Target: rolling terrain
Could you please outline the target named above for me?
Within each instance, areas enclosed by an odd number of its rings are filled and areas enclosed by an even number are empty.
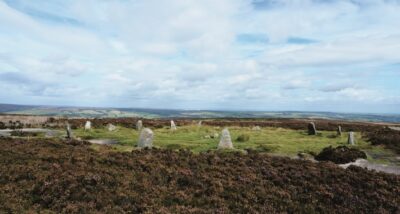
[[[71,117],[92,118],[111,118],[132,117],[155,118],[298,118],[321,119],[347,120],[352,121],[386,122],[400,123],[400,115],[396,114],[368,114],[346,113],[322,112],[311,112],[289,111],[223,111],[201,110],[179,110],[157,109],[131,108],[104,108],[82,107],[68,107],[46,106],[30,106],[6,104],[0,104],[0,113],[3,114],[34,115],[45,116]]]

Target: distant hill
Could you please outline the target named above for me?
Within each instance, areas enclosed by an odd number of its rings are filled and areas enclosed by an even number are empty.
[[[52,116],[101,118],[108,117],[112,118],[125,117],[163,118],[312,118],[331,119],[378,122],[385,122],[400,123],[400,114],[368,114],[346,113],[322,112],[281,111],[224,111],[202,110],[179,110],[157,109],[131,108],[105,108],[83,107],[68,107],[46,106],[32,106],[24,105],[0,104],[0,114],[16,114],[33,115]]]

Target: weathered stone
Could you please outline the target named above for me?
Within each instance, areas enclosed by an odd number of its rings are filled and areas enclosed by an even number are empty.
[[[143,124],[141,120],[138,120],[136,123],[136,130],[140,131],[143,127]]]
[[[86,121],[84,128],[86,130],[90,130],[91,128],[91,122],[90,121]]]
[[[111,132],[116,130],[116,126],[115,126],[112,124],[108,124],[107,127],[108,131],[110,131]]]
[[[177,130],[177,128],[173,120],[171,120],[171,130],[173,131]]]
[[[316,135],[317,133],[316,127],[314,122],[310,122],[308,125],[308,135]]]
[[[232,143],[230,134],[228,129],[226,128],[222,130],[221,137],[220,141],[218,145],[218,149],[233,149],[233,145]]]
[[[337,128],[337,135],[340,136],[342,135],[342,130],[340,124]]]
[[[199,127],[203,126],[202,125],[202,121],[199,121],[198,124]]]
[[[260,131],[261,130],[260,126],[255,126],[251,129],[254,131]]]
[[[206,139],[210,139],[212,137],[209,135],[205,135],[204,138]]]
[[[145,148],[146,147],[151,148],[153,143],[154,134],[152,130],[148,128],[143,128],[141,132],[139,138],[137,146],[141,148]]]
[[[354,132],[349,132],[348,137],[348,144],[353,145],[355,145],[355,141]]]
[[[66,130],[66,134],[67,134],[66,138],[68,139],[72,139],[73,137],[72,131],[70,126],[71,125],[67,123]]]

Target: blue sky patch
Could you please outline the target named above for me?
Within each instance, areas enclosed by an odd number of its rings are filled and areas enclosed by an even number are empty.
[[[256,43],[261,43],[265,44],[269,42],[267,35],[263,34],[259,34],[243,33],[245,34],[240,34],[236,36],[236,41],[239,43],[245,44]]]
[[[287,43],[292,44],[310,44],[315,43],[318,41],[311,39],[299,37],[291,37],[287,39]]]

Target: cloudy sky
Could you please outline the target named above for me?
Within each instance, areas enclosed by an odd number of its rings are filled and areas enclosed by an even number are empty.
[[[267,110],[294,110],[319,111],[400,113],[400,0],[84,0],[0,0],[0,103],[114,107],[138,107],[192,109]]]

